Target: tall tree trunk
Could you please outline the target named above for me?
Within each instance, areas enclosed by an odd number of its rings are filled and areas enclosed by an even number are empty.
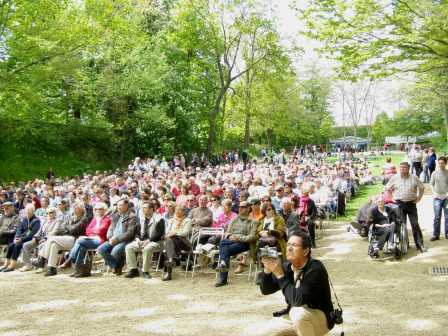
[[[245,97],[246,95],[245,108],[245,126],[244,145],[244,149],[247,150],[249,146],[250,140],[250,126],[251,116],[252,102],[251,98],[252,98],[251,94],[252,80],[253,76],[252,71],[248,71],[245,75],[246,80]]]
[[[268,150],[270,151],[272,148],[272,142],[273,132],[272,128],[268,128],[267,130],[267,134]]]
[[[212,153],[213,149],[214,141],[215,143],[216,125],[217,117],[219,113],[222,100],[229,86],[225,86],[227,87],[222,88],[215,101],[215,104],[213,109],[210,114],[209,119],[209,130],[208,135],[207,152],[206,150],[207,157],[210,157]]]
[[[246,112],[245,129],[244,145],[244,149],[247,150],[249,146],[250,138],[250,113]]]
[[[220,139],[220,144],[222,151],[224,148],[224,133],[225,117],[226,109],[227,103],[226,105],[227,99],[227,95],[224,95],[223,99],[221,115],[221,120]]]

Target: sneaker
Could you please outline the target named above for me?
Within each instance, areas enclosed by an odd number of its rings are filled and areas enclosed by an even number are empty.
[[[26,264],[28,265],[26,265],[19,269],[20,272],[27,272],[33,270],[33,266]]]
[[[143,272],[142,275],[144,279],[151,279],[152,277],[150,273],[148,272]]]

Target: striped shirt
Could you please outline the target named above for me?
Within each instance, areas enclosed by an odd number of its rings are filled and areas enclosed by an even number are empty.
[[[414,201],[418,199],[418,193],[419,189],[423,191],[424,190],[424,186],[420,180],[415,176],[410,174],[406,177],[401,176],[400,174],[395,174],[389,181],[386,186],[386,189],[392,191],[394,201],[400,200],[405,202]]]

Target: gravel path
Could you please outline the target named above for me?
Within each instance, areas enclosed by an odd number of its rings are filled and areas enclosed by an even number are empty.
[[[0,336],[13,335],[201,335],[211,336],[240,335],[245,329],[250,336],[260,323],[271,318],[271,312],[283,307],[284,302],[281,294],[262,296],[256,286],[244,277],[230,276],[230,285],[223,288],[214,288],[214,275],[201,274],[193,279],[185,279],[177,271],[173,282],[163,283],[158,276],[152,280],[118,278],[110,275],[100,275],[85,279],[71,279],[64,273],[49,280],[38,274],[14,272],[0,275]],[[448,265],[448,240],[444,239],[434,243],[428,242],[432,232],[432,199],[428,194],[419,204],[420,220],[429,252],[417,255],[412,240],[409,255],[401,261],[390,259],[372,261],[367,256],[367,242],[357,235],[347,232],[345,223],[331,223],[318,240],[318,248],[312,252],[314,256],[324,261],[328,269],[344,309],[346,335],[448,335],[448,288],[448,277],[429,276],[428,270],[431,265]],[[336,336],[340,330],[337,326],[331,334]]]

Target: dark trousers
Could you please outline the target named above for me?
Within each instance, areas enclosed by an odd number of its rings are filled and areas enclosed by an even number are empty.
[[[378,238],[377,247],[381,250],[382,250],[385,244],[386,240],[387,240],[391,241],[392,236],[395,230],[395,224],[392,224],[388,227],[384,227],[386,228],[375,226],[374,233]]]
[[[420,179],[420,175],[422,171],[422,163],[420,162],[413,162],[412,165],[413,170],[415,173],[418,179],[419,177]]]
[[[6,255],[6,259],[11,259],[15,261],[17,260],[22,250],[23,246],[23,245],[21,242],[20,244],[10,243],[8,247],[8,250]]]
[[[228,267],[230,264],[230,257],[249,250],[250,246],[248,243],[238,242],[227,239],[224,239],[220,241],[219,250],[220,260],[224,261]],[[220,272],[220,278],[222,281],[226,281],[228,276],[228,272]]]
[[[406,225],[408,216],[411,225],[413,236],[416,248],[423,247],[423,238],[421,230],[418,221],[418,217],[416,204],[413,201],[409,202],[397,201],[400,211],[402,218],[403,225]]]
[[[14,239],[15,233],[16,232],[0,232],[0,245],[8,245],[12,243]]]

